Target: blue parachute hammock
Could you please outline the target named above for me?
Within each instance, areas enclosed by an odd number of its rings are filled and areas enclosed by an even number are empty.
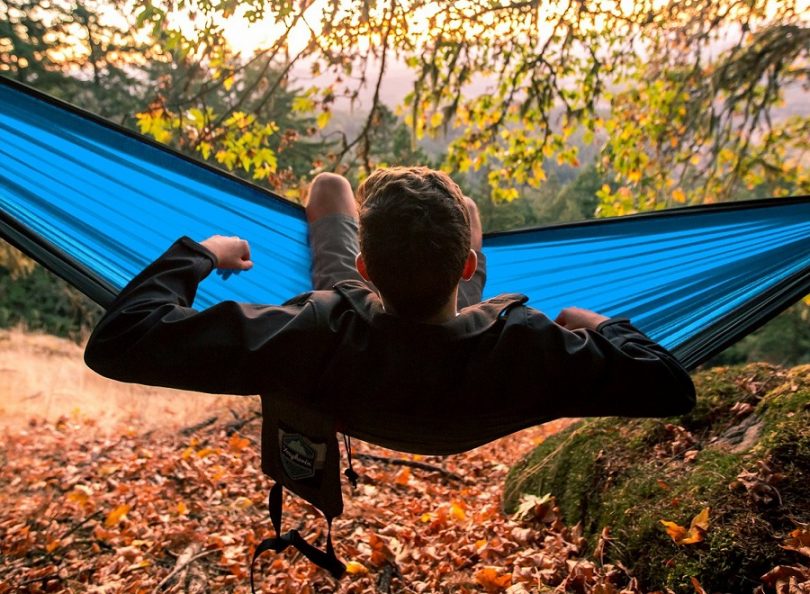
[[[238,235],[251,240],[255,270],[225,281],[214,274],[202,284],[195,305],[202,308],[224,299],[276,304],[310,288],[305,213],[298,205],[104,120],[0,76],[0,235],[104,306],[138,272],[181,234],[200,239],[215,233]],[[565,306],[578,305],[610,315],[630,317],[638,327],[672,350],[686,367],[697,366],[810,292],[810,196],[691,207],[632,216],[486,235],[484,243],[489,275],[484,297],[504,292],[521,292],[530,296],[530,304],[553,317]]]

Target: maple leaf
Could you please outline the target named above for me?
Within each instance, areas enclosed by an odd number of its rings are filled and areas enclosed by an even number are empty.
[[[665,520],[660,520],[660,523],[665,526],[667,534],[671,537],[676,544],[681,545],[695,544],[703,541],[709,526],[709,507],[704,507],[692,520],[688,530],[677,523]]]

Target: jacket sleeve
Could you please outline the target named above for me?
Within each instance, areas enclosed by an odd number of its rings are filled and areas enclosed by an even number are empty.
[[[282,365],[278,374],[270,374],[268,364],[293,345],[285,344],[285,331],[301,313],[301,306],[289,307],[256,306],[227,301],[200,312],[192,308],[198,284],[214,269],[215,258],[211,252],[185,236],[177,241],[160,257],[132,280],[114,301],[91,335],[85,351],[85,361],[89,367],[102,375],[116,380],[214,393],[257,394],[285,381]]]
[[[540,384],[549,386],[555,395],[554,402],[549,404],[555,415],[576,417],[587,416],[621,416],[644,417],[680,415],[689,411],[695,404],[695,390],[691,377],[670,352],[644,334],[624,318],[613,318],[604,322],[595,330],[567,331],[543,316],[541,320],[535,319],[534,323],[541,345],[539,349],[544,377]]]

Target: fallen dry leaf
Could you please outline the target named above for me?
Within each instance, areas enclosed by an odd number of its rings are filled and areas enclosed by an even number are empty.
[[[105,520],[105,527],[110,528],[116,526],[119,522],[130,510],[130,506],[127,504],[121,504],[111,511],[110,511]]]
[[[660,523],[665,526],[667,534],[671,537],[676,544],[681,545],[695,544],[703,541],[709,526],[709,507],[704,507],[692,520],[688,530],[682,526],[674,522],[664,520],[660,520]]]
[[[785,549],[797,552],[805,556],[810,557],[810,527],[806,526],[800,526],[793,530],[781,546]]]
[[[707,594],[703,587],[701,585],[699,581],[694,577],[690,577],[690,580],[695,590],[696,594]]]
[[[776,591],[776,594],[802,594],[810,589],[810,588],[797,589],[800,587],[810,583],[810,568],[805,567],[783,566],[778,566],[773,569],[761,577],[761,580]]]
[[[483,567],[475,573],[475,578],[476,582],[485,588],[489,592],[497,592],[508,588],[511,584],[512,579],[510,574],[499,574],[499,568],[495,567]]]
[[[353,575],[363,575],[368,573],[369,571],[367,567],[361,563],[356,561],[348,561],[346,564],[346,573]]]

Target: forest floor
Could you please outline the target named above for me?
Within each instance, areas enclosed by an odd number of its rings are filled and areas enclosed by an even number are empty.
[[[274,534],[265,505],[271,481],[260,472],[258,398],[214,397],[126,386],[100,379],[82,365],[80,348],[64,341],[18,333],[0,334],[1,393],[0,426],[0,592],[249,592],[249,561],[257,543]],[[636,582],[621,569],[581,555],[585,544],[577,529],[563,525],[553,498],[526,501],[519,516],[507,517],[500,511],[503,482],[510,465],[571,421],[561,420],[509,436],[465,454],[440,458],[405,455],[353,441],[353,452],[360,477],[357,489],[344,484],[345,513],[334,521],[333,534],[338,557],[348,564],[348,575],[338,582],[291,549],[280,555],[265,553],[256,564],[257,591],[281,593],[337,592],[360,593],[506,592],[512,594],[549,591],[603,594],[642,594]],[[313,508],[298,497],[285,496],[284,529],[297,528],[305,538],[322,546],[327,524]]]

